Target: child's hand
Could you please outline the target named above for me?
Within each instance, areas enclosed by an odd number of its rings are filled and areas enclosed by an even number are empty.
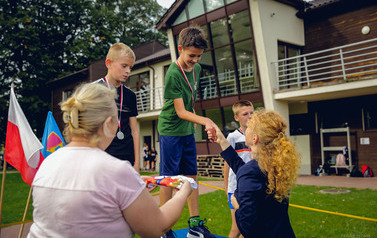
[[[149,184],[149,186],[146,186],[146,187],[148,191],[149,192],[153,191],[158,185],[156,184]],[[146,180],[154,177],[149,176],[141,176],[141,178],[144,182],[148,181]]]
[[[215,142],[217,139],[216,135],[216,131],[215,127],[217,127],[215,123],[212,120],[208,119],[208,120],[205,124],[205,131],[207,132],[209,140],[212,142]]]
[[[230,144],[221,131],[218,127],[219,126],[215,125],[216,137],[215,136],[216,140],[215,142],[219,144],[221,146],[222,150],[223,150],[227,149],[230,145]]]
[[[227,141],[225,137],[217,125],[215,126],[216,138],[216,143],[220,144],[225,141]]]
[[[185,194],[187,197],[192,193],[193,189],[189,181],[185,179],[184,178],[182,186],[179,191],[180,192],[186,193]]]
[[[231,203],[235,210],[239,209],[239,205],[236,198],[235,199],[234,193],[231,197]]]

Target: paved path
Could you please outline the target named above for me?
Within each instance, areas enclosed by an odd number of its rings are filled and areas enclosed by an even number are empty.
[[[297,181],[297,184],[306,185],[326,186],[335,187],[358,188],[363,189],[368,188],[377,190],[377,177],[367,178],[357,178],[342,176],[300,176]],[[201,182],[215,187],[204,186],[206,185],[199,184],[199,193],[202,194],[218,190],[213,187],[224,188],[223,181],[203,181]],[[15,226],[8,227],[1,229],[0,238],[14,238],[18,237],[19,230],[20,225],[13,225]],[[28,232],[30,227],[31,223],[26,223],[24,229],[23,236],[21,237],[26,238]],[[153,196],[157,204],[159,203],[159,196]]]

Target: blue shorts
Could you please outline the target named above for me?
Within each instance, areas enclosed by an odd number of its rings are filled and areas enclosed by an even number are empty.
[[[234,209],[233,205],[231,203],[231,196],[235,193],[228,193],[228,199],[229,207],[230,209]]]
[[[160,147],[160,175],[166,176],[185,175],[189,175],[193,176],[197,175],[197,159],[196,161],[197,154],[196,149],[195,138],[193,134],[186,136],[167,136],[159,135]]]

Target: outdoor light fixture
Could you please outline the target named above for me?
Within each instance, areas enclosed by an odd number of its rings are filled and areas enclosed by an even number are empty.
[[[363,26],[361,30],[362,34],[364,34],[365,35],[369,33],[370,31],[370,27],[368,26],[364,26],[364,28]]]

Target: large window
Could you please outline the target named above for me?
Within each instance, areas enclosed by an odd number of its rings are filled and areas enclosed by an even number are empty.
[[[216,98],[217,96],[217,90],[214,73],[213,65],[210,52],[209,53],[208,51],[203,54],[200,63],[201,67],[202,65],[202,70],[201,77],[199,82],[200,86],[199,87],[201,99],[205,100],[207,99]]]
[[[214,48],[228,44],[229,44],[229,39],[227,25],[227,20],[224,18],[223,18],[216,21],[210,23],[211,35],[213,48]]]
[[[229,21],[231,29],[231,36],[233,41],[236,42],[241,40],[246,39],[251,37],[251,31],[249,18],[248,11],[246,10],[229,16]]]
[[[217,75],[220,91],[221,96],[227,96],[237,94],[236,79],[234,71],[232,56],[231,48],[230,46],[226,46],[226,47],[219,48],[214,51],[216,65]]]
[[[259,82],[256,78],[254,72],[256,68],[256,61],[253,49],[249,46],[253,45],[252,39],[235,44],[235,47],[234,45],[237,64],[238,71],[238,77],[240,84],[240,90],[242,93],[256,91],[259,87]]]
[[[203,100],[219,97],[233,96],[242,93],[248,93],[260,90],[259,80],[257,76],[256,58],[254,51],[254,43],[251,28],[249,10],[247,4],[243,5],[244,9],[240,8],[238,12],[227,15],[227,11],[218,11],[207,13],[213,10],[227,7],[227,5],[238,1],[212,0],[204,0],[205,13],[198,16],[198,23],[194,20],[190,20],[190,25],[192,22],[199,24],[206,33],[209,47],[204,53],[200,62],[202,66],[203,70],[200,80],[200,95]],[[191,1],[186,5],[186,10],[181,13],[185,15],[187,19],[190,19],[191,15],[198,12],[203,12],[201,9],[201,0]],[[175,32],[176,45],[178,43],[178,35],[183,26],[178,25]],[[215,20],[208,22],[204,19],[212,19],[215,14]],[[200,17],[204,14],[211,16],[206,18]],[[199,7],[195,11],[192,9],[194,5]],[[188,25],[188,22],[183,23]]]

